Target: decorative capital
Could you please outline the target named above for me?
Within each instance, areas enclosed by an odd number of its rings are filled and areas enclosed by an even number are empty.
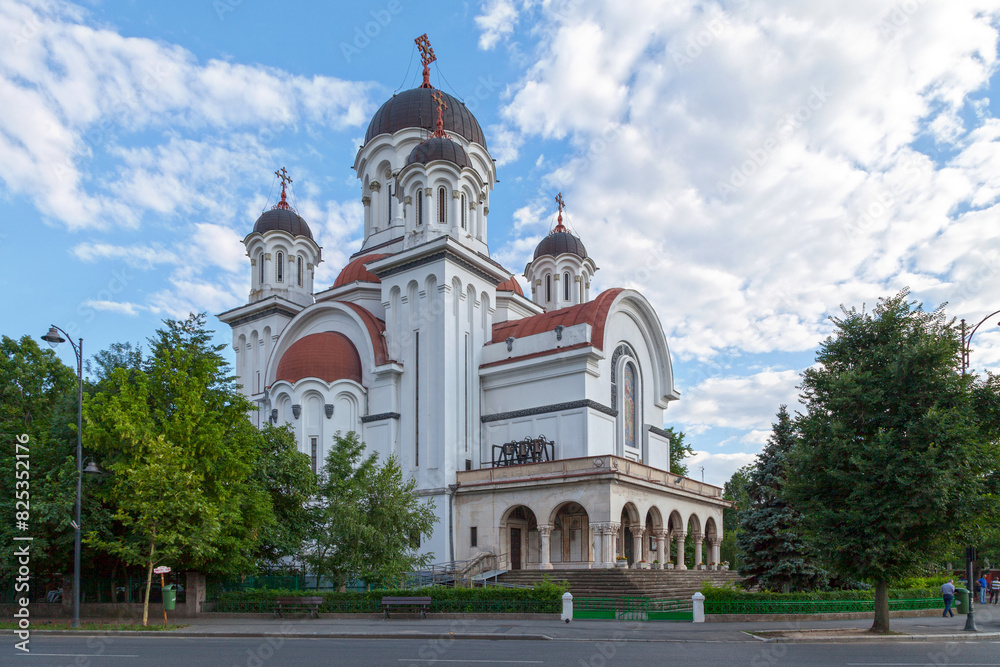
[[[292,404],[292,411],[294,419],[299,419],[301,412],[301,404]]]
[[[369,185],[369,189],[374,192],[379,192],[381,188],[381,183],[377,180],[372,180]]]
[[[459,199],[461,194],[459,190],[452,190],[452,195],[453,199]]]
[[[687,537],[687,533],[684,531],[676,531],[675,530],[674,535],[678,540],[683,540]]]
[[[701,542],[704,538],[704,534],[700,532],[694,532],[690,534],[692,538],[695,542]]]
[[[404,204],[407,205],[411,205],[412,203],[412,196],[408,195],[407,194],[404,198]]]
[[[371,197],[366,195],[362,197],[362,202],[364,206],[369,206],[371,203]]]
[[[552,532],[554,527],[548,524],[538,525],[537,528],[538,531],[541,536],[548,537],[550,536]]]
[[[629,529],[631,533],[634,537],[642,537],[645,531],[645,527],[643,526],[631,525]]]

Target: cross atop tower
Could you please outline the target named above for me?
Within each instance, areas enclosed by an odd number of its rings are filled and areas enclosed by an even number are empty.
[[[556,232],[563,232],[567,231],[565,227],[562,223],[563,218],[562,215],[565,204],[560,191],[556,196],[555,200],[557,203],[559,212],[558,217],[557,224],[553,231]]]
[[[447,136],[443,129],[443,109],[448,108],[447,102],[444,99],[444,97],[440,91],[436,91],[432,94],[432,98],[435,102],[437,106],[437,112],[436,131],[431,135],[434,137],[447,137]]]
[[[288,203],[286,197],[286,186],[294,181],[287,175],[287,170],[283,167],[279,170],[277,170],[273,173],[280,179],[282,184],[281,201],[272,208],[277,209],[291,210],[291,207]]]
[[[432,88],[429,79],[430,74],[429,65],[436,60],[436,57],[430,43],[426,33],[415,39],[415,42],[421,55],[421,59],[423,67],[423,82],[420,88]]]

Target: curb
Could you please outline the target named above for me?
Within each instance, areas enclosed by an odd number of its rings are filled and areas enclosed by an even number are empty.
[[[546,641],[556,639],[550,636],[539,634],[446,633],[405,632],[395,633],[334,633],[226,632],[209,633],[185,631],[92,631],[59,630],[43,629],[30,631],[34,635],[76,636],[82,637],[155,637],[202,638],[265,638],[272,637],[286,639],[461,639],[494,641],[499,640]],[[14,635],[14,630],[0,630],[0,635]]]
[[[995,632],[985,633],[942,634],[924,635],[852,635],[837,637],[763,637],[746,630],[746,635],[765,643],[854,643],[877,642],[924,642],[994,640],[1000,639],[1000,633]]]

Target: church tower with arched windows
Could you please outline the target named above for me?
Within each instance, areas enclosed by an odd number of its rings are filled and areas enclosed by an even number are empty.
[[[253,419],[287,427],[318,471],[338,432],[354,431],[381,460],[394,456],[420,496],[434,503],[438,524],[419,548],[438,562],[470,559],[484,552],[494,555],[499,569],[613,567],[616,556],[664,560],[671,548],[683,555],[686,525],[695,526],[695,566],[707,541],[717,562],[721,533],[722,489],[670,473],[670,436],[664,429],[664,412],[679,396],[673,385],[672,362],[663,329],[653,307],[638,291],[617,288],[591,293],[596,266],[580,239],[564,225],[561,193],[556,227],[539,243],[524,271],[532,296],[527,299],[517,278],[489,255],[487,221],[496,173],[481,126],[461,100],[431,86],[429,66],[436,58],[425,35],[417,39],[424,68],[422,85],[390,97],[373,115],[354,165],[364,212],[363,242],[330,285],[313,285],[321,250],[306,223],[287,202],[287,174],[281,169],[282,200],[260,216],[244,241],[252,274],[249,302],[218,316],[232,327],[237,370],[247,396],[257,407]]]

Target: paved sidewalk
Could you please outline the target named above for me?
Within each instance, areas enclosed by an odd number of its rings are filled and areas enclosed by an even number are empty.
[[[965,616],[957,615],[953,618],[927,617],[891,619],[891,631],[901,634],[885,636],[865,635],[871,620],[837,620],[827,621],[703,623],[650,621],[644,622],[580,620],[567,623],[555,620],[520,620],[515,618],[499,620],[445,619],[327,619],[213,618],[209,615],[193,619],[179,619],[175,622],[189,624],[185,629],[168,632],[155,631],[155,636],[213,637],[256,636],[279,636],[303,638],[437,638],[511,640],[690,642],[761,642],[753,633],[759,631],[857,629],[857,635],[830,638],[808,637],[776,639],[782,641],[845,642],[856,641],[968,641],[978,639],[1000,640],[1000,614],[985,610],[977,613],[978,633],[964,632]],[[68,633],[64,630],[33,630],[38,633]],[[90,635],[115,633],[85,632]]]

